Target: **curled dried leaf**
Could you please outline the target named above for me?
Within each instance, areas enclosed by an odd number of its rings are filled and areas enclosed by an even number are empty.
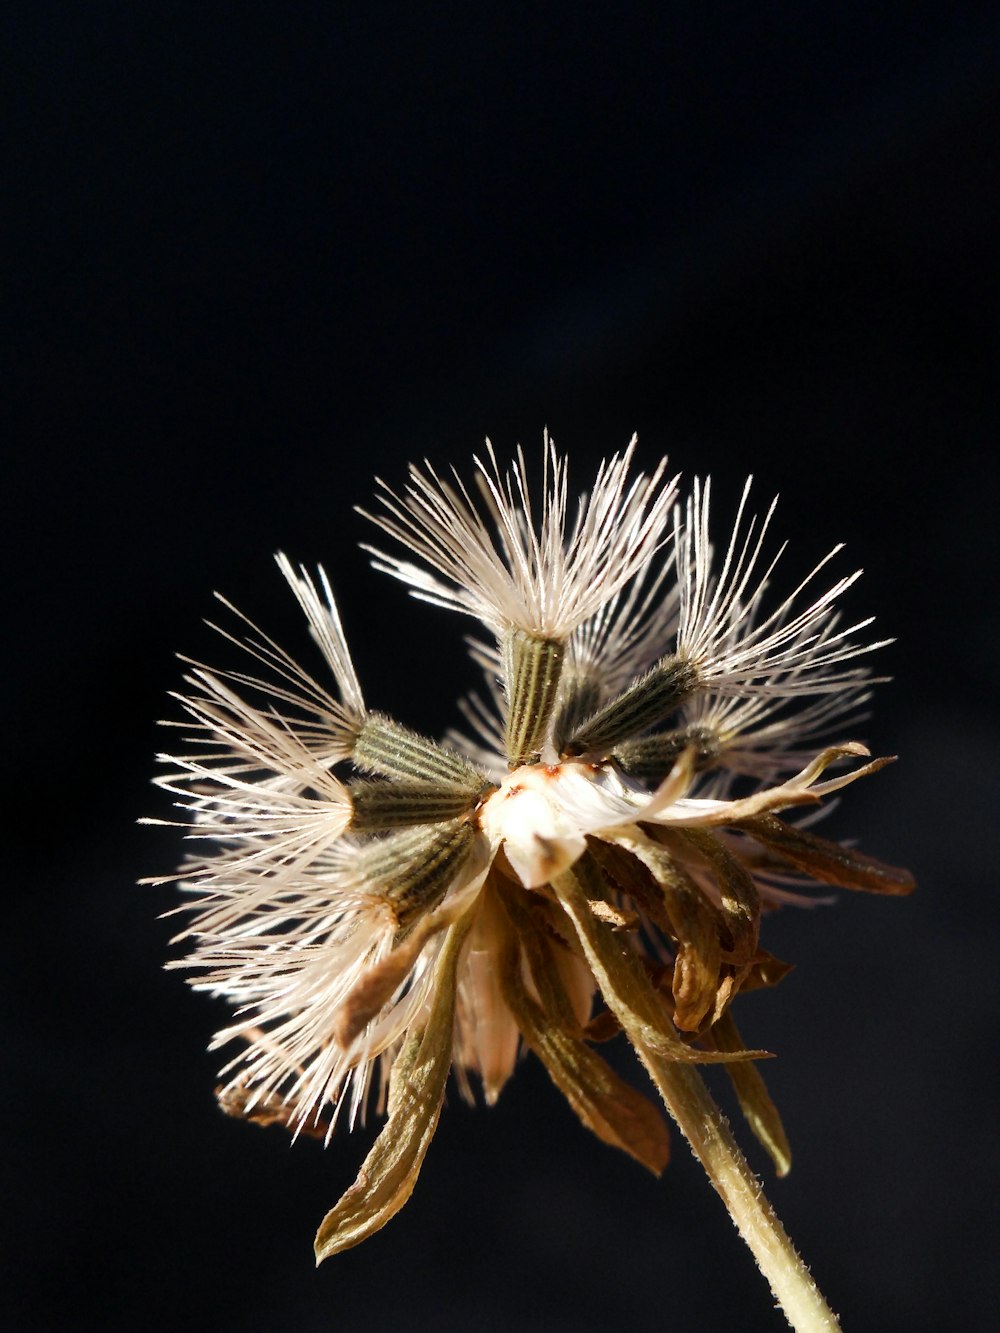
[[[617,846],[595,845],[595,855],[624,891],[632,895],[674,942],[676,954],[671,985],[674,1004],[674,1022],[680,1030],[696,1032],[714,1004],[721,966],[720,928],[722,924],[718,912],[667,849],[637,831],[616,836]]]
[[[473,916],[471,911],[451,926],[436,965],[432,1001],[425,1025],[409,1036],[393,1065],[388,1098],[389,1117],[360,1170],[357,1179],[322,1221],[314,1243],[317,1263],[364,1240],[388,1222],[409,1199],[437,1125],[451,1061],[458,959]]]
[[[796,868],[804,871],[818,881],[840,887],[890,895],[906,895],[915,888],[915,881],[908,871],[881,862],[876,859],[805,830],[799,829],[770,814],[760,814],[738,822],[734,825]]]
[[[532,977],[536,990],[550,1002],[544,1006],[530,995],[523,976],[521,944],[531,938],[529,914],[506,894],[505,901],[514,929],[506,931],[499,972],[504,997],[527,1044],[534,1050],[582,1123],[603,1141],[627,1152],[657,1176],[669,1160],[669,1134],[662,1116],[648,1099],[622,1080],[602,1058],[586,1044],[577,1030],[568,996],[564,990],[547,942],[536,931],[530,947]]]
[[[666,1007],[651,981],[641,959],[621,935],[596,918],[589,903],[607,892],[599,866],[591,855],[586,855],[552,881],[552,887],[575,928],[588,961],[606,1002],[637,1050],[654,1052],[657,1058],[684,1063],[722,1063],[729,1059],[761,1058],[765,1052],[742,1052],[738,1055],[694,1050],[679,1037]]]
[[[742,1112],[751,1131],[771,1157],[779,1176],[785,1176],[791,1168],[791,1151],[780,1116],[770,1096],[757,1066],[748,1062],[727,1064],[726,1071],[733,1085]],[[730,1012],[726,1012],[702,1037],[719,1051],[740,1051],[746,1048]]]
[[[694,849],[709,866],[721,897],[723,918],[728,928],[731,960],[737,964],[746,964],[757,952],[761,910],[760,897],[752,876],[715,836],[701,829],[685,829],[676,831],[675,836]]]

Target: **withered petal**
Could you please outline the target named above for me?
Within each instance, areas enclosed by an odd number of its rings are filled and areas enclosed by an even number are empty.
[[[352,1185],[322,1221],[314,1241],[317,1263],[357,1244],[381,1228],[400,1210],[411,1194],[438,1121],[451,1062],[456,990],[456,974],[461,948],[473,917],[469,912],[451,926],[436,966],[432,1004],[425,1026],[406,1041],[392,1069],[388,1102],[389,1116]]]
[[[624,1080],[565,1023],[572,1011],[550,956],[546,964],[540,953],[546,944],[539,935],[535,940],[533,978],[537,989],[555,1000],[548,1010],[531,998],[522,977],[521,930],[509,932],[504,944],[500,966],[500,979],[504,997],[528,1045],[534,1050],[582,1123],[603,1141],[625,1151],[658,1176],[669,1160],[669,1134],[665,1121],[652,1103]],[[515,910],[519,920],[528,915]]]
[[[785,1176],[791,1168],[791,1150],[779,1113],[772,1100],[757,1066],[748,1062],[727,1064],[726,1070],[738,1099],[741,1110],[751,1131],[772,1158],[778,1176]],[[742,1039],[730,1012],[726,1011],[714,1025],[703,1034],[703,1038],[719,1050],[738,1051],[745,1049]]]
[[[764,1052],[742,1052],[735,1056],[727,1053],[698,1051],[682,1041],[640,958],[620,935],[595,917],[589,903],[606,891],[600,867],[589,853],[552,881],[552,886],[574,926],[603,996],[637,1050],[654,1052],[658,1058],[683,1063],[723,1063],[729,1060],[763,1058]]]
[[[615,845],[594,842],[593,849],[596,858],[626,893],[630,893],[675,943],[676,958],[673,973],[674,1022],[680,1030],[696,1032],[712,1006],[718,982],[721,959],[719,912],[664,846],[638,833],[623,833],[615,837]]]
[[[788,863],[806,872],[817,881],[845,888],[898,896],[909,894],[915,887],[915,881],[910,873],[805,830],[799,829],[770,814],[760,814],[737,822],[734,826],[784,858]]]
[[[709,865],[722,899],[722,913],[731,935],[731,950],[734,961],[747,963],[757,951],[761,911],[760,897],[755,882],[747,870],[714,835],[701,829],[676,830],[675,835],[693,848]]]
[[[621,1025],[616,1017],[610,1010],[605,1008],[593,1017],[584,1027],[583,1034],[587,1041],[595,1043],[601,1043],[611,1040],[621,1032]]]
[[[273,1093],[260,1098],[248,1109],[249,1092],[243,1087],[219,1085],[214,1091],[219,1109],[226,1115],[262,1127],[278,1126],[286,1130],[321,1140],[325,1139],[329,1127],[327,1121],[314,1119],[297,1127],[294,1123],[294,1107]]]
[[[477,894],[484,876],[481,872],[468,885],[436,909],[417,921],[407,934],[385,958],[365,971],[345,998],[335,1019],[334,1037],[345,1051],[360,1034],[368,1023],[377,1016],[412,969],[424,947],[432,937],[458,920],[468,909]]]
[[[794,969],[795,965],[782,960],[762,949],[758,949],[757,955],[752,961],[740,986],[740,991],[744,992],[775,987]]]

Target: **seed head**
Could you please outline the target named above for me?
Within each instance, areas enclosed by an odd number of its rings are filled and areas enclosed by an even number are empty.
[[[380,511],[368,516],[405,551],[374,560],[421,598],[476,618],[492,638],[471,643],[487,685],[460,705],[468,727],[438,743],[365,706],[329,581],[277,557],[324,662],[319,680],[232,607],[238,630],[219,630],[253,659],[253,669],[217,671],[192,662],[179,699],[187,735],[159,784],[175,797],[197,850],[176,875],[186,893],[183,967],[196,988],[228,1000],[234,1012],[212,1043],[230,1051],[218,1096],[227,1113],[328,1138],[342,1114],[352,1126],[372,1102],[388,1116],[357,1182],[325,1219],[315,1242],[320,1259],[355,1244],[387,1222],[409,1196],[437,1121],[450,1070],[464,1096],[495,1102],[524,1048],[534,1051],[586,1126],[658,1173],[668,1159],[666,1128],[655,1106],[616,1074],[594,1047],[622,1029],[694,1143],[697,1133],[670,1098],[698,1063],[724,1063],[750,1126],[783,1174],[791,1163],[787,1137],[731,1011],[741,991],[778,984],[788,969],[760,944],[762,910],[796,898],[804,880],[896,895],[912,888],[908,875],[820,837],[796,821],[832,793],[883,767],[852,734],[872,696],[863,619],[842,629],[839,602],[858,576],[841,577],[816,596],[817,579],[835,551],[773,602],[778,556],[763,557],[775,507],[760,521],[747,517],[748,481],[730,538],[715,549],[708,534],[710,483],[696,483],[683,506],[662,462],[628,480],[636,443],[603,465],[570,514],[567,460],[545,436],[540,499],[533,500],[523,453],[503,472],[491,444],[473,466],[475,486],[414,467],[401,493],[379,482]]]

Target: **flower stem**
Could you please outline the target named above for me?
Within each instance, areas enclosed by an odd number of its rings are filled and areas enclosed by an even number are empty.
[[[630,947],[591,912],[591,900],[604,896],[601,876],[594,863],[585,855],[570,869],[552,879],[552,888],[569,916],[604,997],[654,1081],[667,1108],[706,1171],[769,1284],[792,1329],[799,1333],[838,1333],[840,1324],[826,1303],[765,1196],[693,1062],[677,1059],[675,1032],[660,999]]]
[[[815,1284],[738,1147],[727,1124],[696,1067],[664,1060],[654,1053],[640,1048],[638,1052],[657,1086],[663,1100],[723,1200],[736,1227],[751,1250],[791,1328],[798,1333],[837,1333],[841,1326]]]

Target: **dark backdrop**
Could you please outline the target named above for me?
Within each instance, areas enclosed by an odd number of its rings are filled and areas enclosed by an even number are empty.
[[[763,1282],[682,1143],[661,1182],[587,1136],[529,1058],[492,1112],[450,1101],[412,1203],[378,1238],[313,1272],[312,1229],[355,1172],[371,1136],[341,1137],[327,1150],[224,1120],[211,1099],[215,1061],[202,1050],[220,1014],[161,968],[172,893],[132,885],[177,857],[177,836],[133,823],[166,803],[148,786],[178,649],[233,664],[200,623],[219,587],[298,654],[312,651],[270,557],[277,547],[331,569],[369,699],[428,730],[449,724],[454,692],[469,682],[458,620],[412,603],[355,549],[374,473],[399,481],[408,458],[463,463],[488,433],[504,453],[550,428],[583,480],[637,429],[646,464],[665,451],[686,474],[712,472],[725,505],[751,469],[764,496],[780,488],[779,525],[798,569],[841,539],[867,571],[850,604],[894,637],[870,740],[900,764],[851,792],[828,828],[916,871],[921,891],[907,902],[842,895],[836,906],[769,922],[771,948],[800,965],[778,992],[745,1001],[743,1029],[780,1056],[767,1070],[797,1152],[792,1176],[767,1188],[833,1304],[854,1333],[986,1327],[995,1252],[996,695],[997,7],[764,3],[585,8],[581,6],[34,3],[5,8],[15,90],[8,189],[19,227],[6,266],[11,295],[6,502],[10,755],[3,943],[6,1034],[4,1264],[15,1327],[28,1330],[509,1329],[573,1333],[621,1328],[780,1330]]]

